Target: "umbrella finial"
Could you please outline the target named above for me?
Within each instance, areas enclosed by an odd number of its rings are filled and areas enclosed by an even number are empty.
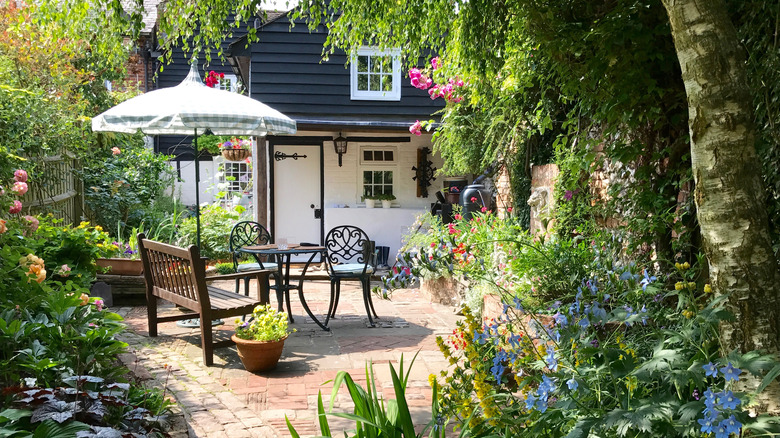
[[[193,60],[193,61],[190,65],[190,70],[187,76],[180,85],[194,85],[196,84],[205,86],[202,81],[202,80],[198,71],[197,60]]]

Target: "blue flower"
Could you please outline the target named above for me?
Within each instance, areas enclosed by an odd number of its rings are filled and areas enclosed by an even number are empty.
[[[547,401],[545,400],[540,399],[537,403],[537,410],[538,408],[539,412],[544,413],[546,410],[548,406],[547,405]]]
[[[718,402],[723,408],[728,409],[735,409],[741,403],[740,399],[735,396],[732,391],[726,391],[721,393],[720,393],[718,398]]]
[[[481,345],[485,344],[485,343],[488,339],[488,335],[484,333],[481,333],[475,330],[474,335],[474,342],[478,342]]]
[[[537,399],[534,395],[529,393],[526,398],[525,403],[526,401],[526,409],[529,410],[533,409]]]
[[[646,269],[645,271],[644,269],[644,278],[640,281],[640,285],[642,286],[643,291],[646,291],[647,286],[651,283],[656,280],[656,276],[649,276]]]
[[[574,391],[576,391],[578,388],[578,383],[573,377],[565,383],[568,385],[569,390]]]
[[[555,390],[555,381],[544,375],[543,380],[538,389],[538,393],[540,397],[546,399],[549,394]]]
[[[491,367],[491,371],[496,380],[496,383],[499,384],[501,383],[501,379],[503,375],[505,368],[501,363],[498,363]]]
[[[724,426],[720,425],[719,424],[715,430],[714,429],[715,434],[715,438],[728,438],[729,434]]]
[[[705,375],[708,376],[716,377],[717,375],[717,366],[711,362],[703,366],[704,371],[705,369]]]
[[[619,279],[624,281],[628,280],[632,278],[632,276],[631,272],[627,270],[628,271],[624,271],[620,276]]]
[[[701,426],[700,432],[704,433],[711,433],[713,430],[714,423],[714,419],[711,419],[706,417],[698,420],[698,422]]]
[[[723,427],[728,434],[733,433],[739,435],[742,425],[739,421],[738,422],[733,414],[730,417],[724,420],[719,424],[719,428]]]
[[[515,297],[513,301],[514,301],[514,305],[515,309],[520,310],[522,310],[522,301],[520,298],[516,297]]]
[[[716,397],[715,393],[714,393],[708,388],[703,394],[705,398],[704,402],[706,407],[709,408],[713,408],[716,402],[717,397]]]
[[[737,368],[733,367],[733,366],[730,362],[725,366],[719,370],[724,374],[725,381],[738,381],[739,379],[738,377],[741,372],[741,370]]]
[[[579,323],[578,323],[581,328],[587,328],[590,324],[590,323],[587,317],[585,318],[580,319]]]
[[[553,317],[557,325],[564,326],[568,325],[568,320],[566,316],[558,312]]]
[[[547,348],[547,355],[546,360],[547,366],[551,371],[556,372],[558,368],[558,362],[556,358],[555,357],[555,351],[554,347],[548,345]]]

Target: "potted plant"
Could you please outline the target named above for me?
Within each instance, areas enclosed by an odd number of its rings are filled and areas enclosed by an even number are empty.
[[[382,203],[382,207],[385,208],[391,208],[392,204],[392,203],[396,198],[394,195],[390,194],[382,194],[377,196],[377,199],[381,201]]]
[[[251,141],[243,139],[233,138],[231,139],[219,144],[219,148],[223,157],[229,161],[241,161],[251,156]]]
[[[367,208],[374,208],[375,206],[375,202],[380,199],[379,196],[381,195],[364,195],[361,199],[361,201],[365,202],[366,209]]]
[[[291,332],[288,329],[288,318],[286,312],[279,312],[272,308],[270,304],[255,306],[251,319],[246,321],[236,320],[236,332],[231,338],[237,347],[238,355],[247,371],[253,372],[258,371],[266,371],[275,368],[282,353],[285,340]]]

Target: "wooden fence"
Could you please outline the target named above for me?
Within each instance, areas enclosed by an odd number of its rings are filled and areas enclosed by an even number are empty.
[[[29,191],[21,198],[24,214],[51,214],[55,217],[64,220],[64,224],[78,225],[82,218],[84,211],[84,204],[80,180],[76,174],[78,163],[74,157],[67,154],[40,158],[42,168],[41,177],[36,180],[29,181]]]

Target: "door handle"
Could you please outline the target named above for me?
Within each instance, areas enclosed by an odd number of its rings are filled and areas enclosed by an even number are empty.
[[[322,209],[314,209],[314,218],[317,219],[321,219],[322,217]]]

